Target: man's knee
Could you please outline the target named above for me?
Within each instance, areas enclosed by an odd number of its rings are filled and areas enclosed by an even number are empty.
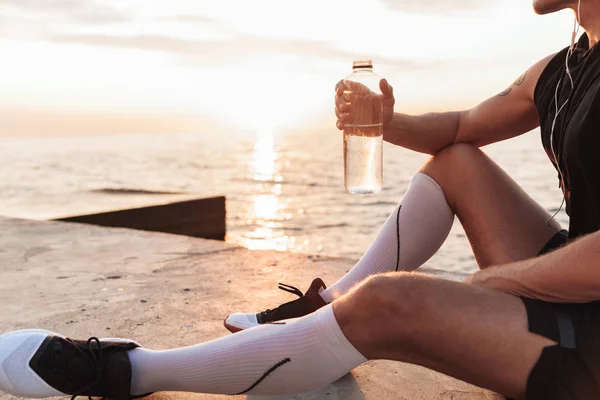
[[[434,155],[427,164],[423,167],[422,172],[426,173],[432,170],[436,171],[440,169],[447,171],[448,169],[453,170],[472,167],[473,163],[482,162],[485,158],[484,153],[478,148],[472,145],[464,143],[459,143],[446,147]]]
[[[431,290],[430,280],[434,278],[415,273],[398,272],[373,276],[369,278],[336,305],[335,309],[337,318],[343,331],[354,340],[354,344],[370,358],[379,358],[393,347],[402,346],[411,346],[414,338],[420,336],[422,328],[426,325],[427,316],[433,307],[427,293]]]
[[[429,303],[426,299],[427,283],[432,278],[416,273],[399,272],[372,276],[355,291],[356,301],[356,311],[363,323],[374,326],[383,322],[391,324],[397,323],[407,329],[410,328],[411,323],[424,314]]]
[[[456,144],[447,147],[436,154],[419,170],[430,177],[438,183],[442,189],[450,205],[453,209],[464,194],[464,185],[473,180],[464,178],[466,177],[474,178],[472,174],[477,174],[485,170],[485,164],[490,161],[481,150],[474,146],[467,144]]]

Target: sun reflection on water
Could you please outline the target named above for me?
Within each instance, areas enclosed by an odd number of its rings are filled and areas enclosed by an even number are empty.
[[[245,210],[243,216],[247,225],[251,228],[237,239],[242,245],[252,250],[278,250],[283,251],[293,247],[294,238],[286,235],[283,229],[283,221],[290,219],[292,215],[288,210],[287,204],[281,200],[283,177],[279,174],[280,170],[279,154],[275,144],[273,129],[264,128],[258,130],[250,164],[249,178],[256,182],[255,192]]]
[[[277,169],[277,151],[275,147],[274,139],[272,130],[264,128],[258,131],[250,166],[253,172],[252,178],[256,181],[269,181],[273,182],[276,177]]]

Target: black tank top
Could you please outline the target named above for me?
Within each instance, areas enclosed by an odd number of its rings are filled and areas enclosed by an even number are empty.
[[[563,180],[559,183],[566,197],[566,212],[570,216],[569,237],[574,238],[600,230],[600,49],[596,46],[589,50],[588,36],[584,34],[577,44],[575,51],[569,62],[571,73],[575,87],[572,91],[570,80],[566,73],[565,62],[568,48],[564,49],[551,60],[542,73],[536,86],[534,99],[538,109],[543,146],[553,164],[562,174]],[[568,98],[569,102],[558,115],[552,137],[553,147],[550,143],[552,126],[557,108],[561,107]],[[555,91],[559,81],[558,102],[555,102]],[[557,165],[551,148],[559,161]]]

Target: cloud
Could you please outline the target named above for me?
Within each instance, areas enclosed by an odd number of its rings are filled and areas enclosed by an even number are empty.
[[[361,55],[334,48],[325,42],[318,41],[269,38],[246,34],[223,40],[209,40],[187,39],[175,37],[156,35],[115,36],[101,35],[63,35],[51,35],[47,39],[55,42],[116,48],[131,49],[169,53],[178,57],[183,64],[195,66],[209,66],[222,64],[223,62],[236,61],[253,56],[258,56],[274,54],[278,55],[346,61],[361,58]],[[435,63],[423,64],[404,59],[398,59],[382,57],[376,57],[377,63],[411,68],[436,67]]]
[[[61,22],[91,24],[99,24],[119,22],[123,22],[130,19],[126,13],[120,10],[104,5],[92,0],[3,0],[0,4],[0,17],[5,17],[5,19],[16,18],[23,20],[36,21],[50,24],[57,21]],[[19,11],[18,17],[13,16],[14,11]]]
[[[392,10],[402,12],[417,14],[439,14],[443,15],[470,12],[475,12],[492,8],[499,5],[497,1],[485,0],[381,0],[385,6]]]
[[[155,19],[159,21],[176,22],[199,23],[213,23],[214,19],[205,16],[197,15],[172,15],[168,16],[164,16]]]
[[[111,7],[109,2],[104,3],[97,0],[0,0],[0,35],[11,37],[24,37],[59,43],[160,52],[172,55],[178,64],[195,67],[219,65],[255,57],[274,55],[348,63],[366,55],[353,53],[336,47],[323,40],[307,39],[286,39],[241,32],[235,25],[196,13],[185,13],[176,10],[170,15],[165,13],[143,21],[145,27],[142,31],[133,9]],[[398,55],[397,57],[373,57],[377,64],[405,68],[427,68],[436,67],[435,63],[416,62]],[[175,36],[173,32],[195,33],[196,37]],[[384,0],[389,5],[400,6],[388,0]],[[174,27],[185,26],[183,30],[171,29]],[[418,4],[418,0],[406,3]],[[85,26],[87,29],[71,29]]]

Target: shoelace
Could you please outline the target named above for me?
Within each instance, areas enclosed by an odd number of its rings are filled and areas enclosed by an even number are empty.
[[[293,286],[281,283],[280,282],[278,288],[289,293],[295,294],[299,297],[303,297],[304,295],[302,291],[301,291],[297,288]]]
[[[92,387],[99,383],[102,377],[103,367],[103,349],[100,340],[96,337],[92,337],[87,340],[87,349],[82,349],[75,341],[76,348],[80,355],[81,355],[87,359],[95,366],[96,372],[96,379],[72,395],[71,400],[74,400],[83,393]],[[98,354],[98,356],[92,347],[92,342],[96,342]],[[92,400],[92,396],[88,396],[88,400]],[[67,366],[63,364],[65,367]],[[64,358],[63,361],[64,364]]]
[[[297,288],[293,286],[281,283],[280,282],[278,288],[283,291],[294,294],[301,298],[304,296],[303,292]],[[263,312],[263,313],[267,314],[271,313],[275,311],[275,309],[268,309]]]

